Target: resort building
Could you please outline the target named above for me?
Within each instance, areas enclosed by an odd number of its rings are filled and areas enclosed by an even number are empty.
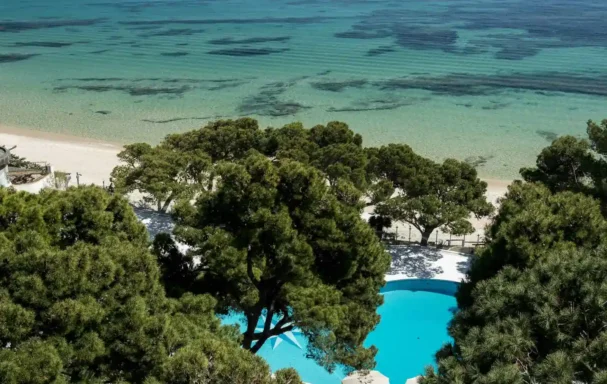
[[[37,193],[46,188],[57,188],[55,173],[52,166],[46,163],[34,163],[28,162],[27,166],[21,167],[16,167],[11,165],[11,150],[4,146],[0,146],[0,186],[5,187],[11,187],[19,191],[24,191],[32,193]]]

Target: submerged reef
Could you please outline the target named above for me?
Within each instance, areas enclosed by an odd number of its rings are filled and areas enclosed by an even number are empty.
[[[276,53],[280,53],[285,52],[289,50],[288,48],[283,48],[279,49],[273,48],[257,48],[242,47],[238,48],[228,49],[212,50],[207,52],[208,54],[215,55],[221,55],[238,57],[242,57],[259,56],[268,55]]]
[[[5,32],[18,32],[30,30],[54,28],[70,26],[92,26],[103,22],[107,19],[101,18],[95,19],[71,20],[48,20],[26,21],[0,21],[0,33]]]
[[[0,54],[0,63],[8,63],[26,60],[39,55],[35,54]]]
[[[289,81],[285,82],[275,82],[264,85],[260,90],[258,94],[249,96],[243,99],[237,108],[238,112],[245,115],[248,114],[276,117],[293,115],[303,110],[311,108],[295,101],[282,100],[278,97],[283,95],[288,89],[296,84],[296,81]]]
[[[230,37],[223,38],[219,39],[209,40],[207,43],[215,45],[224,45],[247,44],[254,44],[272,42],[285,42],[291,39],[291,36],[280,36],[278,37],[257,37],[241,39],[237,39]]]
[[[355,80],[335,81],[324,81],[312,82],[311,85],[313,88],[324,91],[335,92],[341,92],[348,88],[361,88],[365,86],[368,81],[364,79],[359,79]]]

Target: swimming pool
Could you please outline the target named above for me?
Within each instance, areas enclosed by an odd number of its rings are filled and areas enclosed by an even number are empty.
[[[365,341],[365,345],[375,345],[379,350],[376,358],[377,364],[376,369],[388,377],[391,383],[404,383],[407,379],[421,374],[425,366],[434,363],[434,354],[444,343],[451,340],[447,332],[447,326],[456,307],[454,295],[458,284],[446,281],[417,279],[419,280],[403,280],[388,282],[382,291],[386,302],[377,310],[381,317],[380,323]],[[305,358],[306,341],[297,331],[283,335],[267,342],[258,353],[267,360],[273,371],[283,368],[292,367],[297,370],[304,381],[313,384],[340,384],[345,374],[340,371],[330,374],[311,360]],[[238,316],[232,316],[224,319],[224,323],[238,323]]]

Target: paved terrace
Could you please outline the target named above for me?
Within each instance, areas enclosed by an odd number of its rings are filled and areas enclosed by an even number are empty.
[[[402,246],[388,246],[387,250],[392,257],[392,262],[391,269],[386,276],[386,281],[390,281],[406,279],[435,279],[459,282],[464,279],[470,264],[470,256],[450,251],[412,245],[404,245]]]

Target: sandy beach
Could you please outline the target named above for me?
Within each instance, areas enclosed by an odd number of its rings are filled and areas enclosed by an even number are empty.
[[[85,184],[93,184],[100,185],[104,182],[108,183],[111,171],[119,163],[116,155],[123,148],[120,144],[67,135],[43,132],[0,125],[0,144],[9,147],[17,146],[12,152],[31,161],[42,162],[47,162],[57,170],[72,173],[73,186],[76,173],[80,173],[80,183]],[[487,199],[496,205],[498,199],[504,195],[510,182],[506,180],[485,179],[488,184]],[[488,219],[472,221],[477,231],[468,238],[472,239],[482,235],[484,227],[488,223]],[[400,224],[400,232],[402,236],[407,230],[406,225]],[[415,238],[417,234],[415,230],[411,237]]]
[[[117,154],[121,149],[122,145],[74,136],[42,132],[0,125],[0,144],[10,148],[17,146],[12,152],[31,161],[49,163],[55,170],[72,173],[72,177],[74,184],[76,172],[80,174],[80,183],[101,185],[108,182],[112,170],[118,163]]]

